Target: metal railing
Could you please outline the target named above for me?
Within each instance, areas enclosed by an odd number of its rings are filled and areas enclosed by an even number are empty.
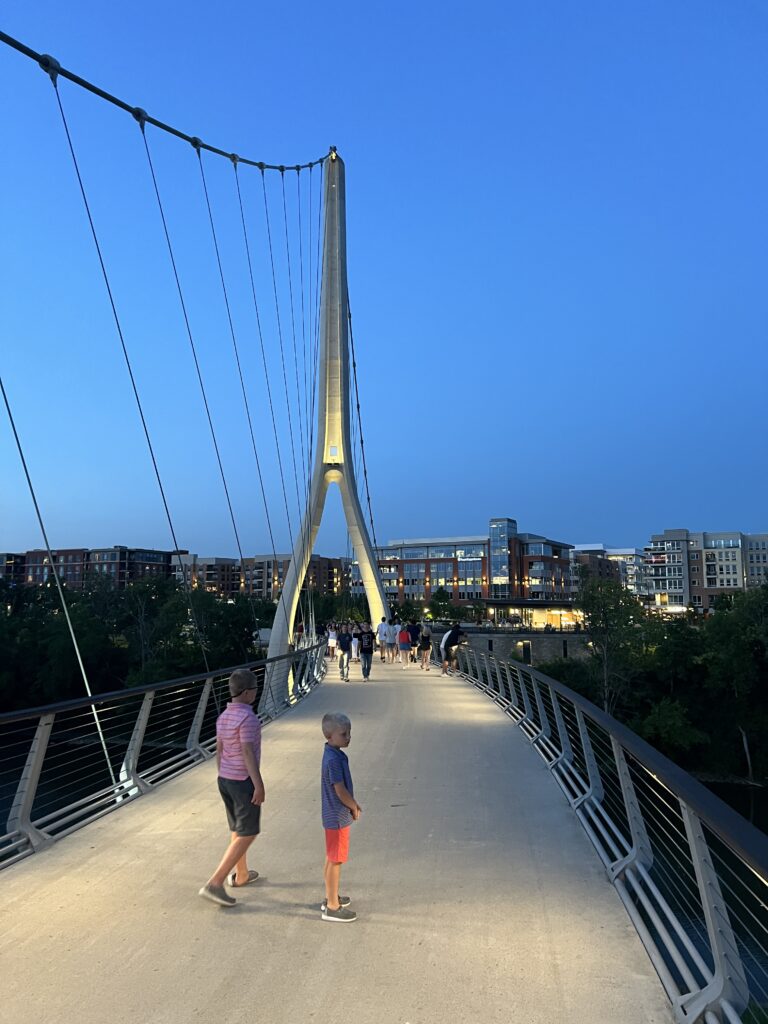
[[[768,1012],[768,838],[697,781],[616,720],[573,691],[532,668],[460,645],[455,652],[460,673],[504,710],[546,764],[594,846],[647,951],[672,1004],[676,1021],[688,1024],[767,1024]]]
[[[215,721],[228,700],[228,677],[235,667],[251,669],[261,685],[255,704],[262,724],[277,718],[309,693],[325,674],[324,642],[285,655],[188,677],[0,715],[0,822],[6,821],[4,834],[0,834],[0,869],[62,837],[213,756],[215,749]]]

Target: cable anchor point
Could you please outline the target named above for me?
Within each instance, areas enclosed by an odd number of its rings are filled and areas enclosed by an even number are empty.
[[[61,68],[59,61],[49,55],[45,54],[40,57],[38,63],[42,70],[48,74],[55,88],[56,87],[58,75]]]
[[[337,146],[330,146],[329,152],[329,156],[332,161],[335,161],[337,158]]]
[[[189,141],[192,146],[195,150],[199,158],[201,158],[201,148],[203,144],[201,140],[197,137],[192,137]]]
[[[135,106],[131,111],[131,116],[135,119],[143,134],[145,131],[145,127],[148,116],[145,110]]]

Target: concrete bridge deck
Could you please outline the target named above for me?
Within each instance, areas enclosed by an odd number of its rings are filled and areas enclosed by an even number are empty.
[[[264,733],[263,770],[267,792],[262,831],[250,859],[264,880],[236,893],[239,903],[232,909],[219,908],[196,895],[227,843],[226,822],[216,789],[214,763],[205,764],[0,874],[1,1019],[4,1024],[57,1021],[63,1024],[192,1024],[198,1022],[294,1024],[331,1019],[358,1024],[429,1024],[446,1021],[531,1024],[669,1024],[673,1017],[653,968],[587,839],[540,760],[500,710],[460,679],[382,664],[376,658],[370,682],[363,683],[355,664],[350,684],[337,681],[334,665],[320,689]],[[353,828],[350,861],[342,871],[343,890],[352,896],[359,921],[345,926],[321,922],[323,839],[319,816],[320,717],[330,709],[345,710],[354,723],[349,757],[363,818]]]

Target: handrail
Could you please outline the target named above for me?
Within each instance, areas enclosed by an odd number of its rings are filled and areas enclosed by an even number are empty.
[[[313,690],[325,674],[324,641],[277,656],[197,674],[0,715],[0,868],[8,866],[213,756],[216,738],[215,725],[221,706],[228,698],[228,677],[238,667],[254,671],[258,680],[257,711],[264,725],[283,714]]]
[[[160,683],[152,683],[94,694],[90,697],[86,696],[15,711],[0,713],[0,724],[39,718],[43,714],[86,707],[90,707],[94,704],[109,702],[150,692],[158,692],[183,686],[199,681],[212,674],[217,675],[229,674],[237,669],[246,669],[251,670],[290,658],[296,652],[292,652],[287,655],[281,655],[217,669],[212,673],[201,670],[200,672]],[[302,649],[302,651],[316,651],[322,644],[317,644]]]
[[[664,986],[679,1024],[713,1024],[719,1022],[754,1024],[768,1019],[768,838],[698,782],[625,726],[574,691],[530,666],[460,645],[453,652],[462,676],[492,699],[510,717],[541,758],[559,786],[597,852]],[[432,656],[440,656],[435,642]]]
[[[729,844],[762,879],[768,880],[768,836],[753,825],[695,778],[627,727],[584,697],[563,684],[535,670],[555,692],[565,697],[620,741],[622,746],[652,771],[671,791],[684,798],[687,805],[722,839]]]

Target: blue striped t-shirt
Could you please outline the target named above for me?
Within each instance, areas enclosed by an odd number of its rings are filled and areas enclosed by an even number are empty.
[[[334,783],[343,783],[350,794],[353,795],[353,787],[347,755],[340,749],[326,743],[323,756],[321,774],[322,820],[323,827],[335,829],[347,827],[353,820],[352,813],[339,799],[334,789]]]

